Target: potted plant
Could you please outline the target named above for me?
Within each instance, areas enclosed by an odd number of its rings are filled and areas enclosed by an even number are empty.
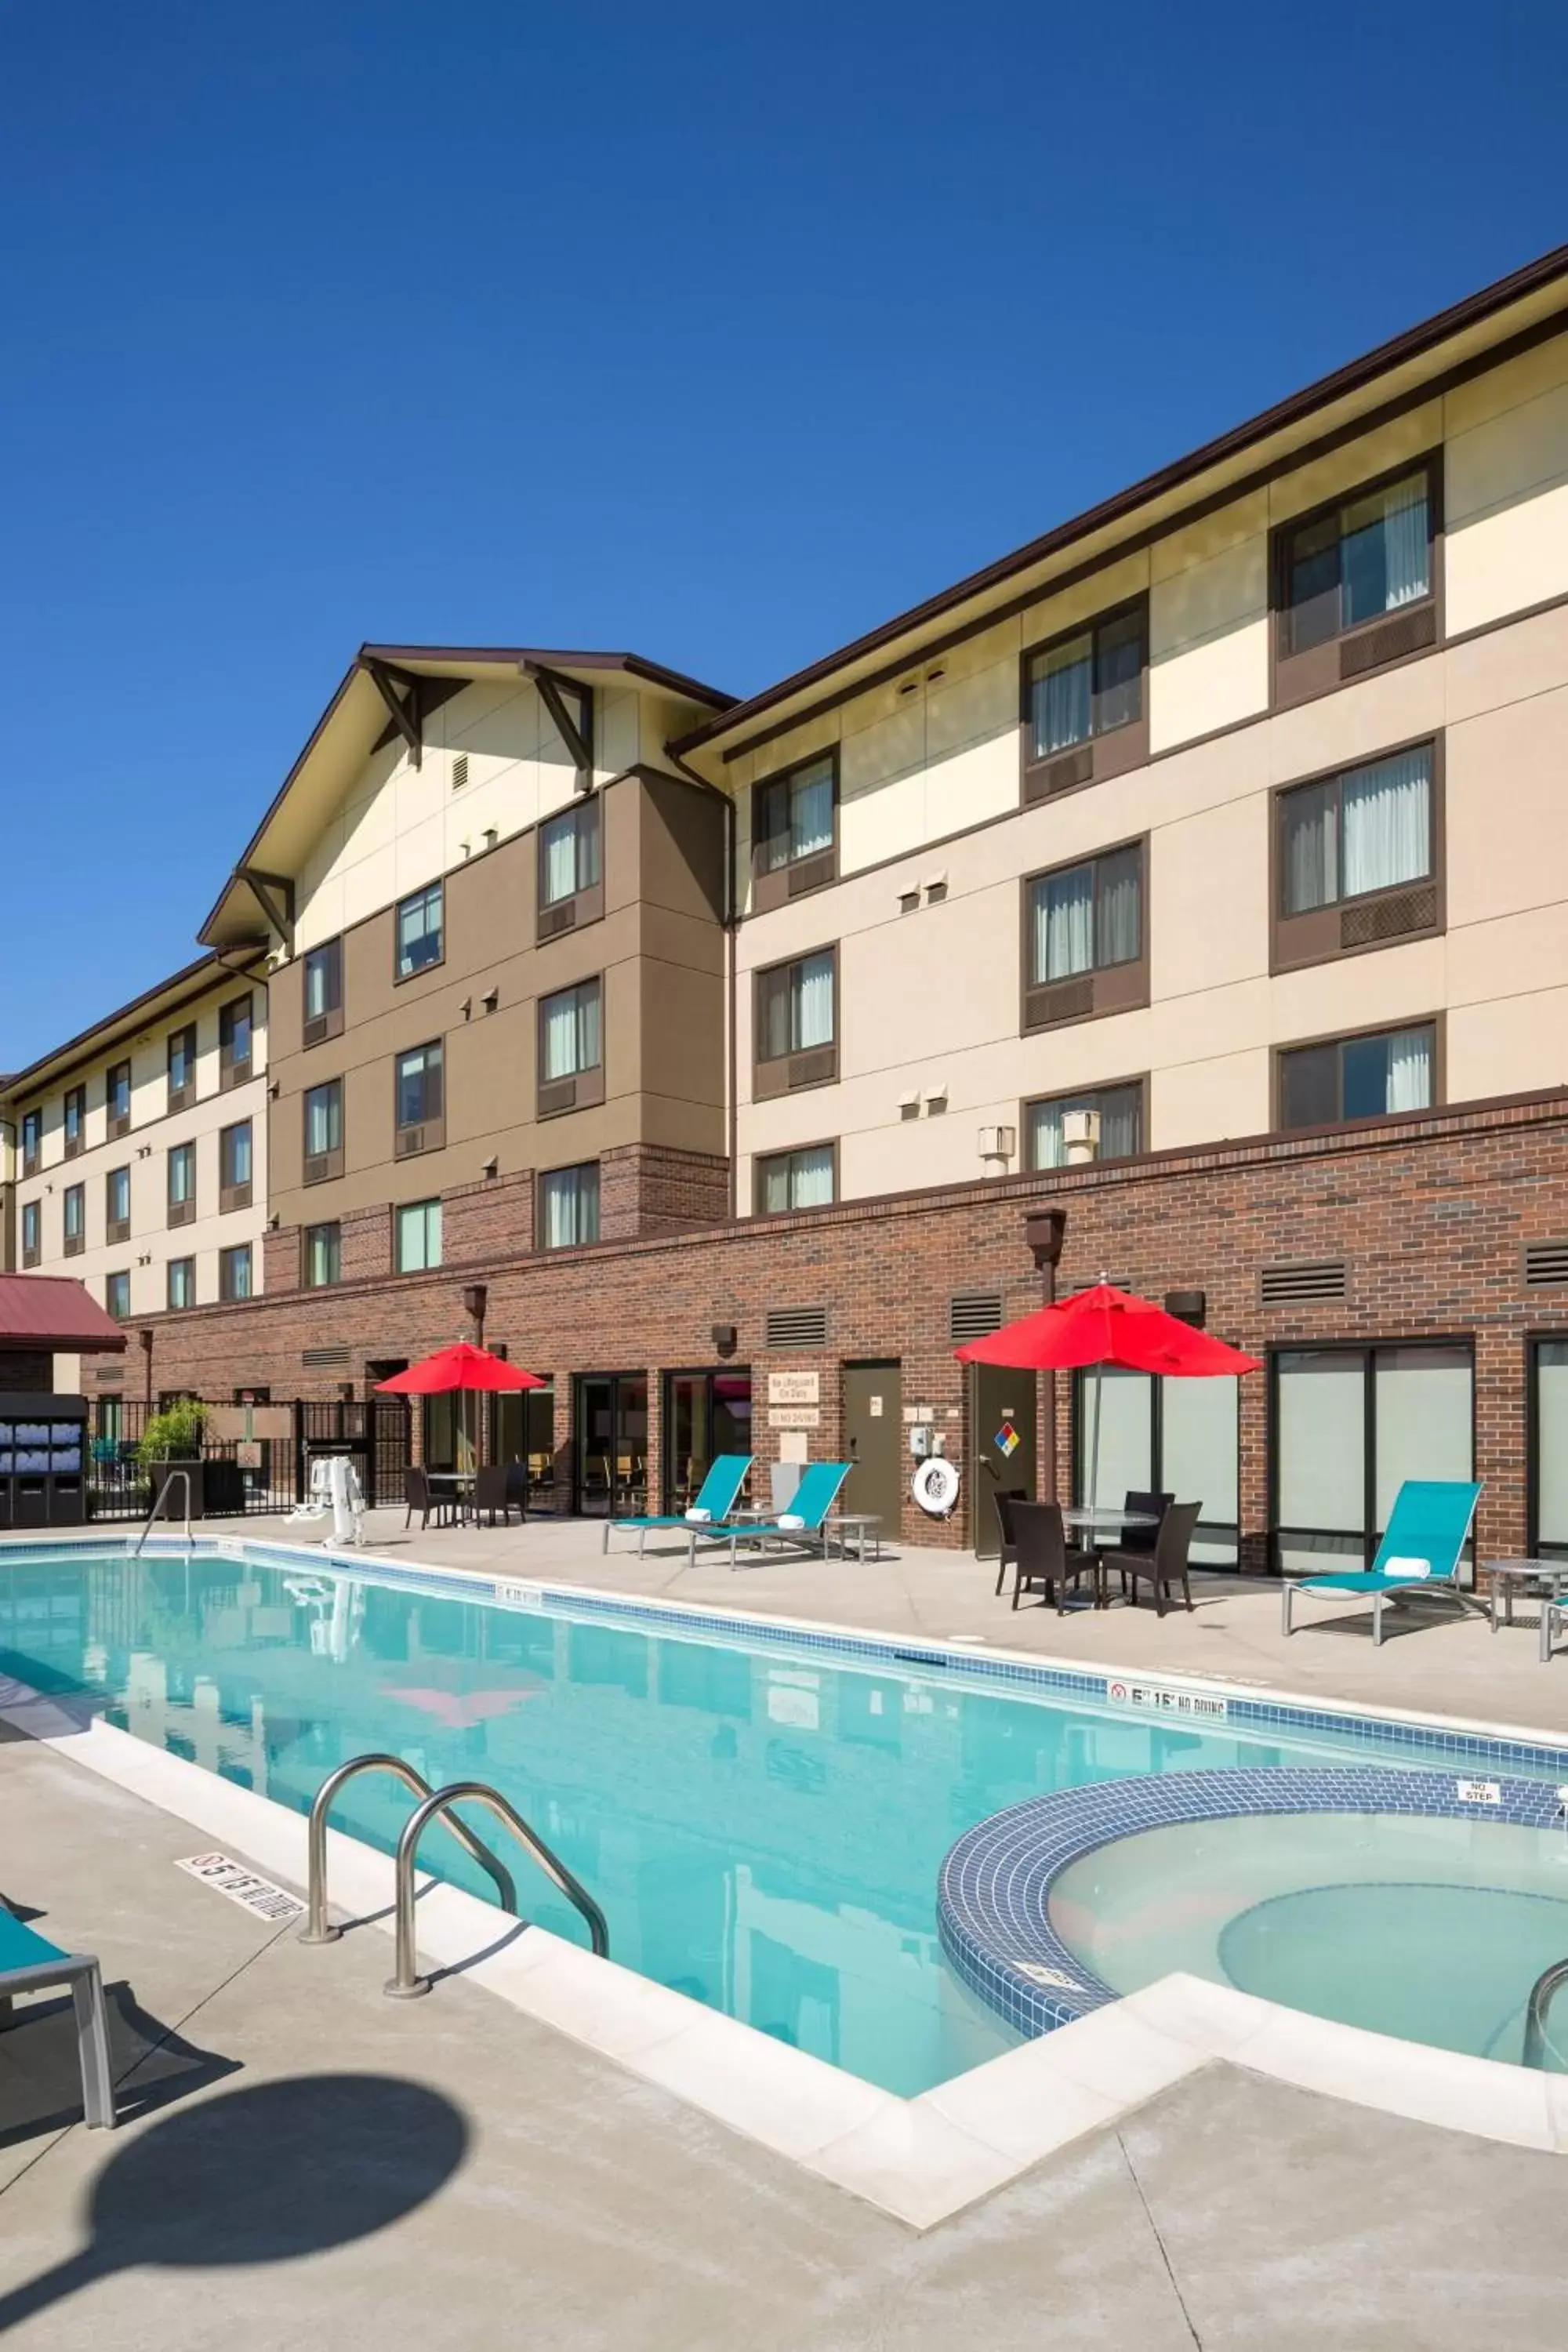
[[[153,1501],[162,1494],[172,1471],[183,1471],[189,1478],[191,1518],[204,1516],[202,1451],[208,1408],[197,1400],[182,1399],[150,1418],[137,1451],[140,1466],[150,1481]],[[184,1481],[163,1499],[161,1517],[184,1517]]]

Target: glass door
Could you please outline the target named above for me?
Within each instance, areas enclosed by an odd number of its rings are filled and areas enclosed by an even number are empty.
[[[1533,1346],[1531,1370],[1529,1549],[1531,1557],[1568,1559],[1568,1339],[1538,1339]]]
[[[1271,1519],[1275,1564],[1287,1575],[1369,1567],[1400,1486],[1406,1478],[1468,1481],[1473,1475],[1473,1360],[1467,1345],[1419,1344],[1277,1350],[1272,1359]]]
[[[749,1368],[666,1373],[664,1385],[663,1510],[673,1515],[691,1506],[715,1457],[726,1454],[750,1454],[753,1450],[752,1436],[752,1379]]]
[[[490,1449],[493,1462],[523,1465],[527,1476],[526,1508],[531,1512],[554,1509],[555,1484],[552,1386],[526,1391],[497,1391],[491,1397]]]
[[[1237,1381],[1234,1378],[1160,1378],[1110,1368],[1100,1373],[1098,1473],[1095,1465],[1095,1373],[1082,1371],[1074,1376],[1074,1499],[1121,1508],[1129,1491],[1172,1493],[1179,1501],[1199,1501],[1202,1514],[1189,1554],[1194,1566],[1236,1568],[1239,1553]]]
[[[645,1513],[647,1504],[647,1468],[648,1391],[647,1376],[641,1372],[577,1376],[574,1425],[574,1509],[584,1516],[632,1517]]]

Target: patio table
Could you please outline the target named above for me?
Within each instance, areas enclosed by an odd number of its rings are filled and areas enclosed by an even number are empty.
[[[439,1488],[449,1490],[458,1509],[459,1523],[468,1524],[476,1477],[473,1471],[427,1471],[426,1483],[432,1490]]]
[[[1099,1533],[1120,1533],[1133,1528],[1159,1528],[1158,1515],[1108,1507],[1081,1506],[1064,1508],[1062,1514],[1064,1527],[1079,1535],[1080,1550],[1093,1559],[1094,1607],[1102,1609],[1110,1605],[1104,1562],[1095,1549],[1094,1538]]]
[[[1489,1627],[1494,1635],[1500,1622],[1511,1626],[1514,1622],[1513,1605],[1516,1588],[1532,1583],[1544,1591],[1540,1621],[1540,1662],[1551,1661],[1550,1622],[1547,1602],[1558,1601],[1568,1589],[1568,1560],[1511,1559],[1481,1562],[1479,1571],[1491,1579],[1489,1603]]]

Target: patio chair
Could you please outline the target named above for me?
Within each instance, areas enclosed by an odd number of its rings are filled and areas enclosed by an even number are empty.
[[[422,1530],[427,1527],[433,1515],[438,1527],[455,1522],[457,1508],[456,1501],[433,1493],[426,1471],[421,1467],[409,1466],[405,1469],[405,1485],[406,1507],[405,1530],[410,1524],[416,1509],[420,1512]]]
[[[1131,1555],[1133,1568],[1141,1562],[1146,1566],[1154,1550],[1163,1517],[1175,1499],[1173,1493],[1126,1489],[1123,1506],[1124,1512],[1146,1515],[1157,1523],[1144,1528],[1125,1528],[1115,1544],[1098,1546],[1104,1566],[1120,1570],[1123,1598],[1128,1594],[1129,1564],[1123,1555]]]
[[[1202,1504],[1168,1502],[1162,1515],[1151,1550],[1142,1554],[1134,1549],[1124,1549],[1120,1557],[1113,1555],[1125,1580],[1131,1579],[1130,1602],[1136,1607],[1140,1580],[1152,1585],[1158,1616],[1167,1612],[1166,1588],[1179,1581],[1187,1611],[1194,1609],[1189,1582],[1189,1550],[1201,1515]]]
[[[66,1953],[23,1923],[0,1901],[0,2026],[10,2025],[13,1997],[57,1986],[69,1989],[75,2013],[86,2125],[90,2128],[113,2129],[116,2116],[109,2053],[105,2002],[100,1964],[95,1956]]]
[[[1068,1548],[1061,1508],[1058,1504],[1015,1499],[1011,1508],[1015,1549],[1012,1608],[1016,1611],[1022,1591],[1042,1589],[1056,1606],[1058,1616],[1065,1614],[1068,1591],[1078,1588],[1086,1574],[1092,1579],[1096,1571],[1095,1557]]]
[[[723,1522],[735,1507],[753,1457],[750,1455],[721,1454],[714,1459],[691,1506],[683,1513],[606,1519],[601,1550],[607,1553],[611,1530],[637,1531],[638,1557],[643,1557],[646,1532]],[[700,1523],[692,1515],[700,1513]]]
[[[998,1597],[1002,1593],[1007,1570],[1016,1562],[1016,1540],[1012,1514],[1014,1504],[1027,1499],[1026,1490],[994,1488],[992,1496],[1000,1536],[1000,1547],[998,1572],[994,1591]]]
[[[787,1542],[810,1551],[815,1547],[825,1559],[828,1541],[826,1522],[853,1463],[815,1463],[805,1466],[789,1512],[758,1522],[742,1520],[707,1526],[688,1522],[689,1560],[694,1566],[698,1540],[729,1542],[731,1571],[736,1569],[739,1544],[743,1541],[764,1545],[771,1541]]]
[[[1479,1483],[1405,1480],[1400,1487],[1371,1570],[1287,1580],[1282,1589],[1282,1632],[1287,1638],[1292,1632],[1292,1601],[1295,1592],[1371,1597],[1374,1645],[1383,1642],[1383,1604],[1385,1598],[1397,1606],[1413,1596],[1445,1595],[1461,1609],[1481,1610],[1484,1604],[1458,1585],[1458,1573],[1481,1488]]]
[[[501,1513],[502,1525],[509,1525],[512,1508],[518,1509],[520,1520],[524,1517],[522,1507],[513,1486],[511,1474],[515,1465],[499,1463],[481,1465],[476,1473],[473,1503],[476,1522],[482,1513],[490,1526],[494,1527],[497,1512]]]

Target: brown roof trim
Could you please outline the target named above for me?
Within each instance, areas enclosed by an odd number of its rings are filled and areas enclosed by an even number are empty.
[[[180,994],[162,1009],[170,1015],[195,995],[204,994],[219,974],[236,970],[221,951],[209,951],[41,1056],[31,1065],[4,1081],[4,1095],[8,1099],[36,1089],[46,1073],[51,1077],[66,1074],[77,1060],[93,1058],[116,1040],[110,1033],[141,1025],[140,1018],[160,999],[177,990]]]
[[[826,679],[849,664],[874,653],[1078,541],[1132,514],[1140,506],[1173,491],[1215,467],[1364,387],[1368,383],[1507,308],[1509,304],[1568,277],[1568,245],[1561,245],[1514,272],[1397,335],[1216,438],[964,578],[679,739],[670,747],[679,755],[717,740],[788,698]]]

